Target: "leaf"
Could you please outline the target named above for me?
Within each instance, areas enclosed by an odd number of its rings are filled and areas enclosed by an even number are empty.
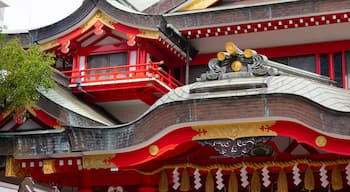
[[[0,70],[6,72],[5,78],[0,78],[0,105],[3,110],[11,111],[15,108],[20,108],[29,103],[36,102],[40,96],[38,89],[42,90],[46,90],[55,86],[55,82],[51,77],[54,72],[50,65],[54,64],[54,55],[50,53],[46,53],[40,50],[39,46],[35,45],[30,45],[27,49],[23,49],[18,39],[14,38],[9,40],[0,36]]]

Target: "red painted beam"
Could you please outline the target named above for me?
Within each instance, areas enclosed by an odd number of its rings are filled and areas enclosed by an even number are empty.
[[[43,111],[39,109],[34,109],[35,113],[35,114],[32,115],[36,116],[34,117],[38,119],[50,127],[55,128],[59,128],[62,126],[57,122],[59,121],[55,118],[49,115]]]
[[[277,136],[285,136],[296,139],[299,143],[304,143],[309,145],[317,149],[337,154],[344,155],[350,155],[350,148],[343,146],[350,146],[350,140],[342,139],[333,137],[319,133],[312,129],[296,122],[288,121],[280,120],[282,121],[276,121],[275,125],[268,129],[277,132]],[[327,140],[324,146],[319,146],[316,144],[316,140],[319,136],[323,137]]]
[[[176,130],[154,142],[153,143],[135,151],[126,152],[124,153],[120,153],[116,154],[113,158],[108,161],[114,164],[115,166],[120,168],[125,167],[130,167],[142,164],[150,161],[159,158],[167,152],[175,149],[179,145],[188,141],[192,141],[192,137],[198,133],[190,127],[185,127],[180,129]],[[158,148],[158,152],[154,155],[150,155],[149,147],[153,145]]]
[[[82,88],[84,91],[93,93],[94,92],[98,92],[121,90],[129,90],[143,88],[151,87],[152,86],[151,81],[141,81],[139,82],[135,82],[117,83],[105,84],[87,85],[82,84]],[[73,91],[73,93],[77,93],[82,92],[82,91],[76,88],[74,88]]]
[[[140,33],[139,29],[125,25],[121,23],[113,23],[114,29],[116,30],[124,33],[136,35]]]
[[[106,54],[120,52],[125,52],[133,49],[135,49],[130,47],[125,43],[121,43],[117,44],[113,44],[97,46],[92,45],[87,47],[83,47],[78,50],[77,54],[79,55],[83,55],[100,54]]]

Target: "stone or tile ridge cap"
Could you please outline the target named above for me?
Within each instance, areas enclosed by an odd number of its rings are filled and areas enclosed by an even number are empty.
[[[176,101],[182,101],[194,99],[213,99],[221,97],[244,96],[270,94],[280,94],[297,95],[312,101],[324,107],[334,111],[350,113],[350,90],[347,90],[330,85],[324,84],[317,81],[308,79],[303,77],[288,75],[283,75],[279,76],[256,77],[248,78],[243,78],[219,80],[212,81],[198,82],[178,88],[165,95],[156,102],[151,108],[154,108],[160,105]],[[191,89],[206,88],[214,88],[222,86],[249,84],[258,84],[256,83],[266,84],[267,88],[263,88],[240,90],[230,90],[213,92],[195,93],[190,93]]]

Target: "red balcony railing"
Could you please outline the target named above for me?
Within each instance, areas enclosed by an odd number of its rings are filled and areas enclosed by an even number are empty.
[[[105,82],[112,81],[118,83],[117,81],[137,79],[153,79],[153,78],[157,79],[169,87],[173,89],[182,85],[182,83],[177,80],[165,71],[160,67],[161,62],[151,62],[153,63],[140,64],[120,66],[106,67],[96,68],[92,68],[80,70],[62,71],[70,80],[70,84],[100,82]]]

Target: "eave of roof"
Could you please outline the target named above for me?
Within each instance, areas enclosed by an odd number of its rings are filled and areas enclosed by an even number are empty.
[[[91,1],[85,0],[82,4],[77,10],[67,17],[51,25],[37,29],[28,31],[31,35],[34,42],[46,42],[58,36],[63,34],[68,33],[78,26],[83,24],[93,15],[99,10],[110,17],[123,24],[137,28],[149,30],[156,30],[160,22],[161,16],[157,15],[147,15],[133,10],[125,7],[117,2],[112,1],[108,0],[103,0]]]
[[[114,125],[114,123],[81,101],[69,92],[63,88],[57,85],[54,89],[50,89],[45,92],[42,91],[41,94],[46,98],[57,105],[62,107],[79,115],[87,118],[99,123],[103,125],[110,125],[108,126]]]
[[[280,1],[274,3],[268,2],[250,5],[241,5],[217,7],[210,8],[202,10],[194,11],[180,12],[164,14],[164,16],[170,24],[171,23],[181,31],[189,29],[199,29],[208,27],[225,26],[235,24],[242,24],[263,21],[270,21],[280,19],[295,18],[316,15],[336,13],[344,12],[350,10],[350,5],[339,0],[334,1],[326,0],[321,3],[313,1],[307,1],[287,0],[285,1]]]

